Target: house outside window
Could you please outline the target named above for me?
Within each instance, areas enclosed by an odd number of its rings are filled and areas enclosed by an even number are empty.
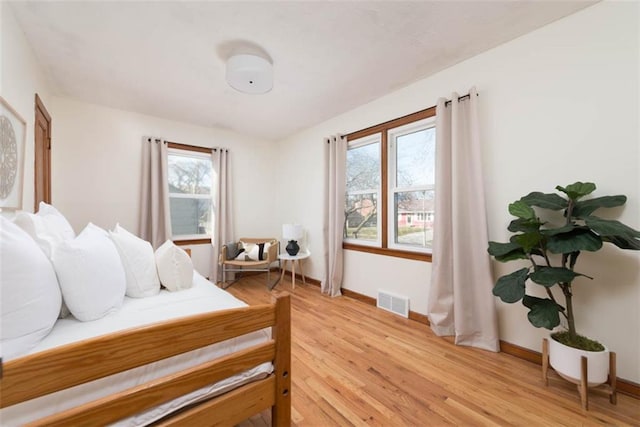
[[[428,260],[431,254],[433,234],[435,183],[435,108],[431,108],[348,135],[346,178],[345,222],[343,246],[348,249]],[[408,253],[416,253],[416,257],[404,255]]]
[[[212,163],[210,154],[184,149],[169,148],[168,157],[168,178],[171,224],[172,228],[172,239],[177,240],[184,240],[210,238],[212,233]]]

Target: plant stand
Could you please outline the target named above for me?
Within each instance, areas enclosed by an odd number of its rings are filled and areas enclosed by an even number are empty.
[[[573,380],[563,376],[564,379],[577,385],[577,387],[581,400],[583,410],[588,410],[588,397],[589,387],[593,391],[610,396],[608,397],[611,404],[617,404],[616,375],[616,356],[615,352],[610,352],[609,359],[609,375],[606,383],[591,387],[588,386],[588,359],[584,356],[581,357],[581,376],[580,380]],[[550,366],[549,361],[549,346],[548,339],[544,338],[542,344],[543,353],[542,354],[542,375],[545,385],[548,386],[548,371]]]

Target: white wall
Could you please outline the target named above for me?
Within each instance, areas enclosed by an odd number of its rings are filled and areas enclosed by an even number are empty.
[[[59,98],[52,98],[44,75],[6,3],[0,3],[2,24],[0,93],[28,121],[23,208],[33,210],[33,130],[34,92],[39,93],[53,117],[53,201],[68,216],[77,232],[89,221],[110,228],[119,220],[126,228],[137,229],[141,136],[150,134],[193,145],[230,147],[233,156],[236,197],[236,233],[244,235],[268,233],[279,237],[281,223],[298,222],[305,226],[312,257],[304,268],[310,276],[320,279],[325,275],[322,253],[323,137],[338,132],[347,133],[434,105],[437,99],[456,90],[464,94],[472,84],[479,88],[490,237],[495,240],[505,240],[508,221],[507,204],[531,190],[549,191],[557,184],[566,184],[579,179],[598,183],[598,194],[622,193],[630,196],[626,208],[614,212],[624,222],[640,229],[639,122],[639,6],[631,2],[603,2],[520,38],[282,141],[277,147],[225,131],[194,126]],[[619,376],[640,383],[640,284],[638,255],[610,248],[594,256],[585,255],[580,268],[597,280],[580,282],[576,294],[579,330],[602,341],[618,353]],[[379,288],[410,296],[413,311],[425,313],[431,264],[346,251],[345,287],[373,297]],[[501,339],[539,351],[542,332],[529,325],[520,306],[499,304]],[[194,256],[198,269],[208,271],[209,248],[198,248]],[[496,264],[496,277],[510,269]]]
[[[117,222],[134,233],[139,232],[142,150],[142,136],[157,136],[174,142],[207,147],[226,147],[231,151],[236,233],[244,235],[279,235],[279,228],[276,224],[274,187],[275,176],[273,169],[275,151],[270,143],[219,129],[207,128],[95,105],[55,96],[50,109],[54,122],[52,134],[52,198],[55,205],[69,220],[77,233],[90,221],[104,228],[112,228]],[[207,277],[212,256],[209,244],[192,247],[192,255],[197,270]]]
[[[35,95],[37,92],[47,108],[49,108],[50,92],[49,84],[41,67],[37,61],[30,46],[27,42],[21,29],[16,21],[10,6],[5,2],[0,2],[0,59],[0,94],[22,117],[27,122],[25,154],[22,210],[34,211],[34,131],[35,109]]]
[[[626,194],[630,198],[625,208],[614,211],[614,216],[635,228],[640,228],[639,77],[639,4],[630,2],[603,2],[455,66],[284,140],[279,145],[281,167],[288,175],[279,175],[279,186],[284,188],[278,203],[281,220],[297,220],[308,229],[312,257],[306,269],[310,276],[322,279],[324,266],[322,254],[323,137],[336,133],[347,133],[435,105],[438,97],[450,95],[453,90],[464,94],[473,84],[478,87],[490,238],[499,241],[507,240],[508,204],[531,191],[551,192],[556,185],[565,185],[579,180],[594,181],[598,186],[597,195]],[[618,353],[618,372],[621,377],[640,383],[640,283],[638,254],[609,248],[595,255],[585,254],[578,267],[596,280],[580,280],[576,283],[575,298],[578,327],[583,334],[602,341]],[[346,251],[344,287],[374,297],[378,289],[385,289],[409,296],[412,310],[425,313],[430,279],[430,264]],[[499,303],[500,331],[502,340],[539,351],[544,332],[529,325],[524,307]],[[512,270],[513,266],[495,265],[496,277]]]

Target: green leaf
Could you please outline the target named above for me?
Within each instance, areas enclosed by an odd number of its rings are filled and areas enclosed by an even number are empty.
[[[617,236],[602,236],[602,240],[613,244],[621,249],[636,250],[640,250],[640,240],[636,239],[628,238]]]
[[[501,262],[507,262],[520,259],[528,259],[528,255],[524,252],[522,248],[518,249],[513,251],[509,253],[502,256],[497,256],[496,255],[495,260]]]
[[[527,204],[527,205],[540,207],[546,209],[557,210],[566,209],[568,205],[568,201],[564,198],[554,193],[548,194],[543,193],[539,192],[533,192],[519,199]]]
[[[491,241],[490,240],[488,249],[488,253],[493,256],[502,256],[507,254],[512,251],[517,249],[521,249],[521,247],[514,243],[502,243]]]
[[[627,197],[623,195],[618,195],[614,196],[605,196],[576,202],[573,209],[572,216],[579,218],[583,218],[590,215],[598,208],[610,208],[624,205],[627,201]]]
[[[589,251],[594,252],[598,250],[602,247],[602,239],[586,227],[576,227],[571,231],[566,233],[562,233],[548,237],[546,246],[549,251],[556,254],[566,254],[581,251]]]
[[[589,216],[585,218],[585,224],[601,236],[614,236],[625,237],[631,239],[640,237],[640,232],[616,220],[608,220],[599,218],[597,217]]]
[[[579,227],[580,226],[578,226],[574,224],[567,224],[567,225],[557,228],[540,230],[542,234],[548,236],[552,236],[556,235],[570,232]]]
[[[535,211],[528,205],[520,200],[517,201],[509,205],[509,213],[516,217],[521,218],[527,220],[531,220],[535,219]]]
[[[559,313],[564,309],[550,299],[544,299],[526,295],[523,300],[523,304],[530,309],[528,316],[530,323],[536,327],[542,327],[551,330],[560,324],[560,318]]]
[[[501,243],[489,241],[488,253],[493,256],[494,256],[496,260],[502,262],[506,262],[518,259],[527,259],[527,256],[524,252],[521,246],[516,243]]]
[[[520,245],[525,253],[529,253],[533,248],[538,246],[542,238],[541,234],[536,231],[531,233],[526,233],[513,236],[514,239],[517,244]]]
[[[548,287],[555,285],[557,283],[568,283],[572,282],[574,278],[582,275],[562,267],[549,267],[541,266],[534,272],[530,274],[530,279],[536,283]]]
[[[528,277],[529,268],[523,268],[510,274],[500,277],[497,281],[493,289],[493,294],[499,297],[504,303],[513,303],[522,299],[525,294],[525,284]]]
[[[536,297],[529,295],[525,295],[522,300],[522,304],[526,307],[530,309],[537,304],[545,300],[542,298]]]
[[[536,220],[517,218],[519,219],[512,220],[507,229],[512,232],[532,232],[537,231],[542,224]]]
[[[588,183],[576,182],[576,183],[569,185],[566,187],[556,186],[556,189],[566,194],[571,199],[575,201],[595,191],[596,187],[595,183],[586,182]]]

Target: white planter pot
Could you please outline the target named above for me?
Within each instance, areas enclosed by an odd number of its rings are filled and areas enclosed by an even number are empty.
[[[597,352],[585,351],[567,346],[549,337],[549,363],[560,376],[569,381],[574,383],[579,384],[581,379],[581,356],[587,357],[588,363],[588,386],[593,387],[604,383],[608,380],[609,364],[609,352],[607,348],[603,351]]]

